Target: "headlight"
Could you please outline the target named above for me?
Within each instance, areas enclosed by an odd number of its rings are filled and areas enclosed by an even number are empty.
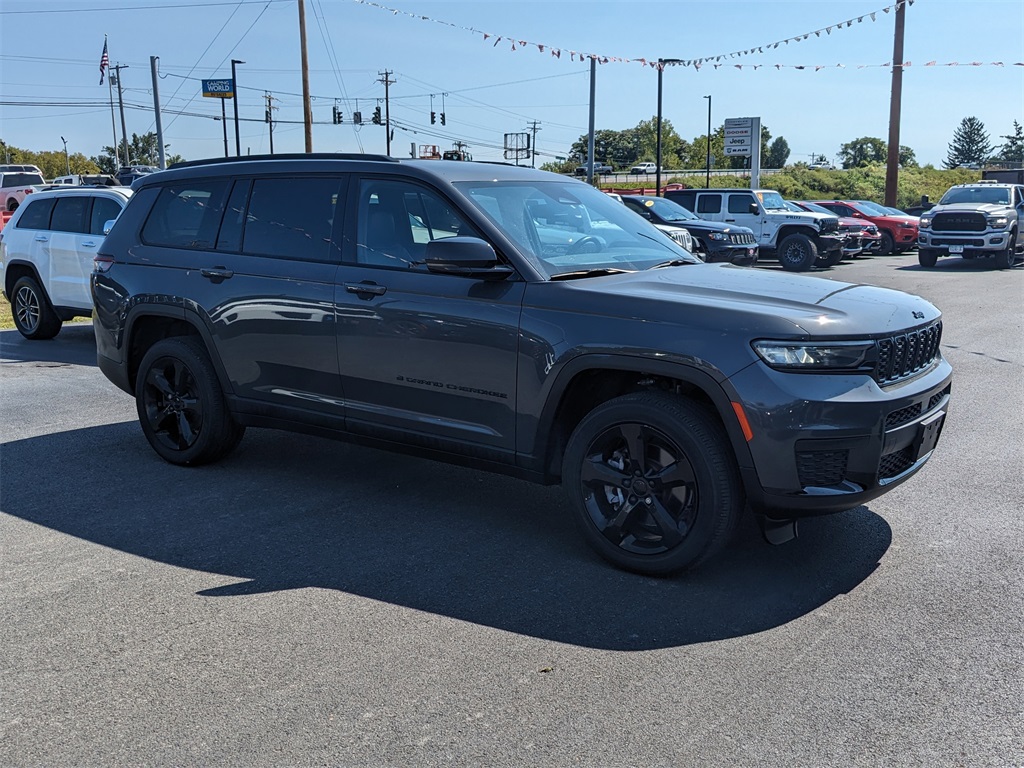
[[[928,217],[922,216],[920,219],[920,228],[930,228],[932,221],[932,217]]]
[[[899,226],[901,227],[899,228],[914,228],[915,226],[916,225],[910,222],[900,222]]]
[[[869,352],[874,349],[874,342],[867,341],[835,342],[822,342],[818,343],[765,340],[752,342],[752,347],[767,364],[774,368],[804,370],[851,370],[864,366]]]
[[[709,239],[717,241],[729,241],[729,234],[722,232],[712,232],[707,235]]]
[[[988,225],[993,228],[999,229],[1000,228],[1005,228],[1008,224],[1008,217],[1004,215],[988,217]]]

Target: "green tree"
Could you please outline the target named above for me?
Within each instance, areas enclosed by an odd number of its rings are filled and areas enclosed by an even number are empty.
[[[70,153],[66,159],[63,148],[56,150],[33,151],[17,148],[0,141],[0,156],[5,163],[9,157],[11,163],[36,165],[42,171],[44,178],[49,180],[67,174],[67,168],[69,164],[72,174],[85,174],[98,173],[101,169],[94,163],[81,153]]]
[[[885,163],[887,159],[887,143],[877,137],[862,137],[841,146],[839,154],[844,169],[865,167],[877,163]]]
[[[954,133],[952,142],[948,146],[947,158],[944,162],[945,168],[950,169],[966,165],[980,165],[988,159],[992,151],[992,146],[983,122],[972,116],[963,119]]]
[[[148,165],[157,166],[159,162],[159,154],[156,134],[152,131],[142,135],[133,133],[128,146],[128,154],[131,165]],[[122,139],[118,144],[118,151],[116,155],[112,146],[103,146],[101,154],[92,159],[105,173],[115,173],[122,164],[125,153],[125,143]],[[174,155],[175,162],[183,160],[179,155]],[[166,152],[170,145],[165,143],[164,148]],[[167,158],[167,164],[171,165],[171,158]]]
[[[768,168],[775,169],[784,167],[790,155],[790,149],[788,143],[784,138],[780,136],[770,143],[761,166]]]
[[[899,156],[898,163],[904,168],[911,168],[918,167],[918,163],[914,151],[908,146],[904,145],[900,145],[899,150]]]
[[[1020,123],[1015,120],[1013,124],[1015,132],[1011,135],[1004,135],[1000,137],[1006,139],[1006,143],[1000,146],[996,158],[1001,161],[1012,163],[1024,163],[1024,132]]]

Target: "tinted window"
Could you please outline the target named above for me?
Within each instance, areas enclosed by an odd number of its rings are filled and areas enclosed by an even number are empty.
[[[357,222],[357,261],[362,264],[407,268],[424,259],[426,244],[433,240],[457,236],[479,236],[478,232],[440,196],[424,187],[406,182],[369,179],[360,183]]]
[[[230,251],[238,251],[241,247],[242,232],[245,219],[245,214],[251,181],[247,180],[235,182],[227,204],[217,241],[217,250]]]
[[[18,187],[36,185],[42,185],[46,183],[41,175],[33,173],[3,173],[0,182],[0,186],[5,187]]]
[[[88,233],[89,213],[91,198],[84,196],[70,196],[57,199],[51,219],[50,230],[78,233]]]
[[[719,213],[721,209],[722,196],[717,194],[706,194],[699,197],[697,203],[697,208],[696,213]]]
[[[17,223],[17,228],[39,229],[44,230],[49,228],[50,216],[54,206],[55,200],[51,198],[42,200],[34,200],[25,204],[25,209],[22,213]]]
[[[183,248],[212,248],[219,225],[228,186],[228,182],[223,180],[185,181],[163,187],[142,230],[142,240],[149,245]]]
[[[89,233],[97,235],[103,235],[103,227],[106,221],[115,219],[119,216],[122,209],[121,205],[116,201],[112,199],[103,197],[94,198],[92,213],[90,220],[90,224]]]
[[[282,178],[258,179],[254,181],[245,219],[242,250],[247,253],[300,260],[328,261],[332,259],[329,247],[334,217],[338,207],[341,179],[337,177],[315,178]]]
[[[692,191],[679,191],[677,192],[666,192],[665,197],[671,200],[689,211],[695,211],[696,193]]]
[[[748,194],[730,194],[728,201],[728,213],[747,214],[751,212],[750,205],[755,202],[754,197]]]

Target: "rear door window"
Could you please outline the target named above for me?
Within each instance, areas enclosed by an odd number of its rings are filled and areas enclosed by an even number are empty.
[[[333,224],[336,213],[344,209],[338,203],[341,192],[341,177],[286,177],[254,179],[245,218],[242,246],[243,253],[306,261],[336,261],[337,250],[330,247]]]
[[[50,227],[51,231],[58,231],[76,233],[87,233],[89,229],[89,216],[92,198],[82,195],[57,198],[52,215]]]
[[[697,209],[694,213],[720,213],[722,208],[722,196],[719,194],[703,194],[698,197],[697,204]]]
[[[148,245],[178,248],[206,249],[213,248],[220,222],[228,187],[228,180],[197,180],[168,184],[162,188],[142,230],[142,241]]]
[[[17,223],[17,228],[44,230],[49,228],[50,217],[54,206],[55,200],[54,198],[39,200],[33,200],[25,204],[25,209],[22,213]]]

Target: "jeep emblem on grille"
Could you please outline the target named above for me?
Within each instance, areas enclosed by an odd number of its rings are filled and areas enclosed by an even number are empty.
[[[913,311],[912,314],[915,319],[924,319],[925,315],[923,312],[915,311]]]

